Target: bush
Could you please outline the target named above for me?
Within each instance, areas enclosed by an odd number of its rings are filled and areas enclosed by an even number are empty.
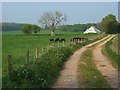
[[[29,65],[25,65],[17,69],[12,71],[12,73],[9,84],[8,85],[8,80],[3,81],[3,87],[15,87],[28,88],[26,87],[33,88],[41,88],[50,87],[54,81],[57,76],[58,76],[59,72],[61,69],[64,63],[71,54],[72,56],[72,49],[65,47],[61,47],[56,49],[51,49],[41,57],[35,61],[30,63]],[[7,76],[6,77],[7,79]]]

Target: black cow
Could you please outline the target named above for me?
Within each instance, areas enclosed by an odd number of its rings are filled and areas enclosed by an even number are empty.
[[[53,37],[52,39],[49,39],[50,42],[54,42],[55,41]]]
[[[81,38],[77,37],[70,39],[70,41],[77,42],[78,42],[78,39],[80,42]]]
[[[84,42],[88,40],[88,38],[85,38],[75,37],[71,39],[70,40],[70,41],[77,42]]]
[[[60,41],[60,42],[64,41],[65,43],[65,38],[61,38]]]
[[[59,42],[60,40],[60,38],[56,38],[55,41],[55,42]]]

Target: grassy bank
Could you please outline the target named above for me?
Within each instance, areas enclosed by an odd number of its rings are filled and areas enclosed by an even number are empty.
[[[120,40],[118,40],[118,36],[116,36],[116,37],[112,39],[105,44],[103,49],[102,52],[102,53],[108,57],[109,59],[110,57],[111,63],[112,63],[114,67],[119,68],[118,66],[120,65],[120,60],[119,62],[120,54],[118,52],[118,43],[120,43]]]
[[[92,50],[88,49],[87,49],[82,55],[80,58],[78,66],[78,72],[79,86],[81,88],[109,88],[109,86],[107,82],[103,77],[99,71],[98,72],[97,68],[94,63],[92,59],[93,58],[93,54]]]

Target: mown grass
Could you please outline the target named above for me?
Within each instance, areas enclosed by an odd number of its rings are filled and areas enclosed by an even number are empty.
[[[78,75],[79,87],[82,88],[109,88],[110,87],[107,82],[103,77],[99,71],[98,72],[97,68],[92,59],[93,57],[93,53],[91,49],[88,49],[84,52],[83,52],[82,56],[80,58],[78,68]]]
[[[102,53],[108,57],[109,59],[110,57],[111,63],[112,63],[114,67],[119,68],[120,68],[119,66],[120,64],[120,59],[119,61],[120,55],[118,52],[118,43],[120,43],[120,39],[119,41],[117,35],[116,37],[112,39],[105,44],[103,49],[102,52]],[[116,46],[116,47],[115,48],[115,46]],[[116,50],[117,50],[117,51],[116,52]]]

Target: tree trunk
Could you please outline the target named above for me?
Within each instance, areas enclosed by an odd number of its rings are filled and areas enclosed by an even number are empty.
[[[52,24],[52,29],[51,36],[55,36],[55,27],[53,22]]]
[[[53,30],[52,29],[51,36],[55,36],[55,31]]]

